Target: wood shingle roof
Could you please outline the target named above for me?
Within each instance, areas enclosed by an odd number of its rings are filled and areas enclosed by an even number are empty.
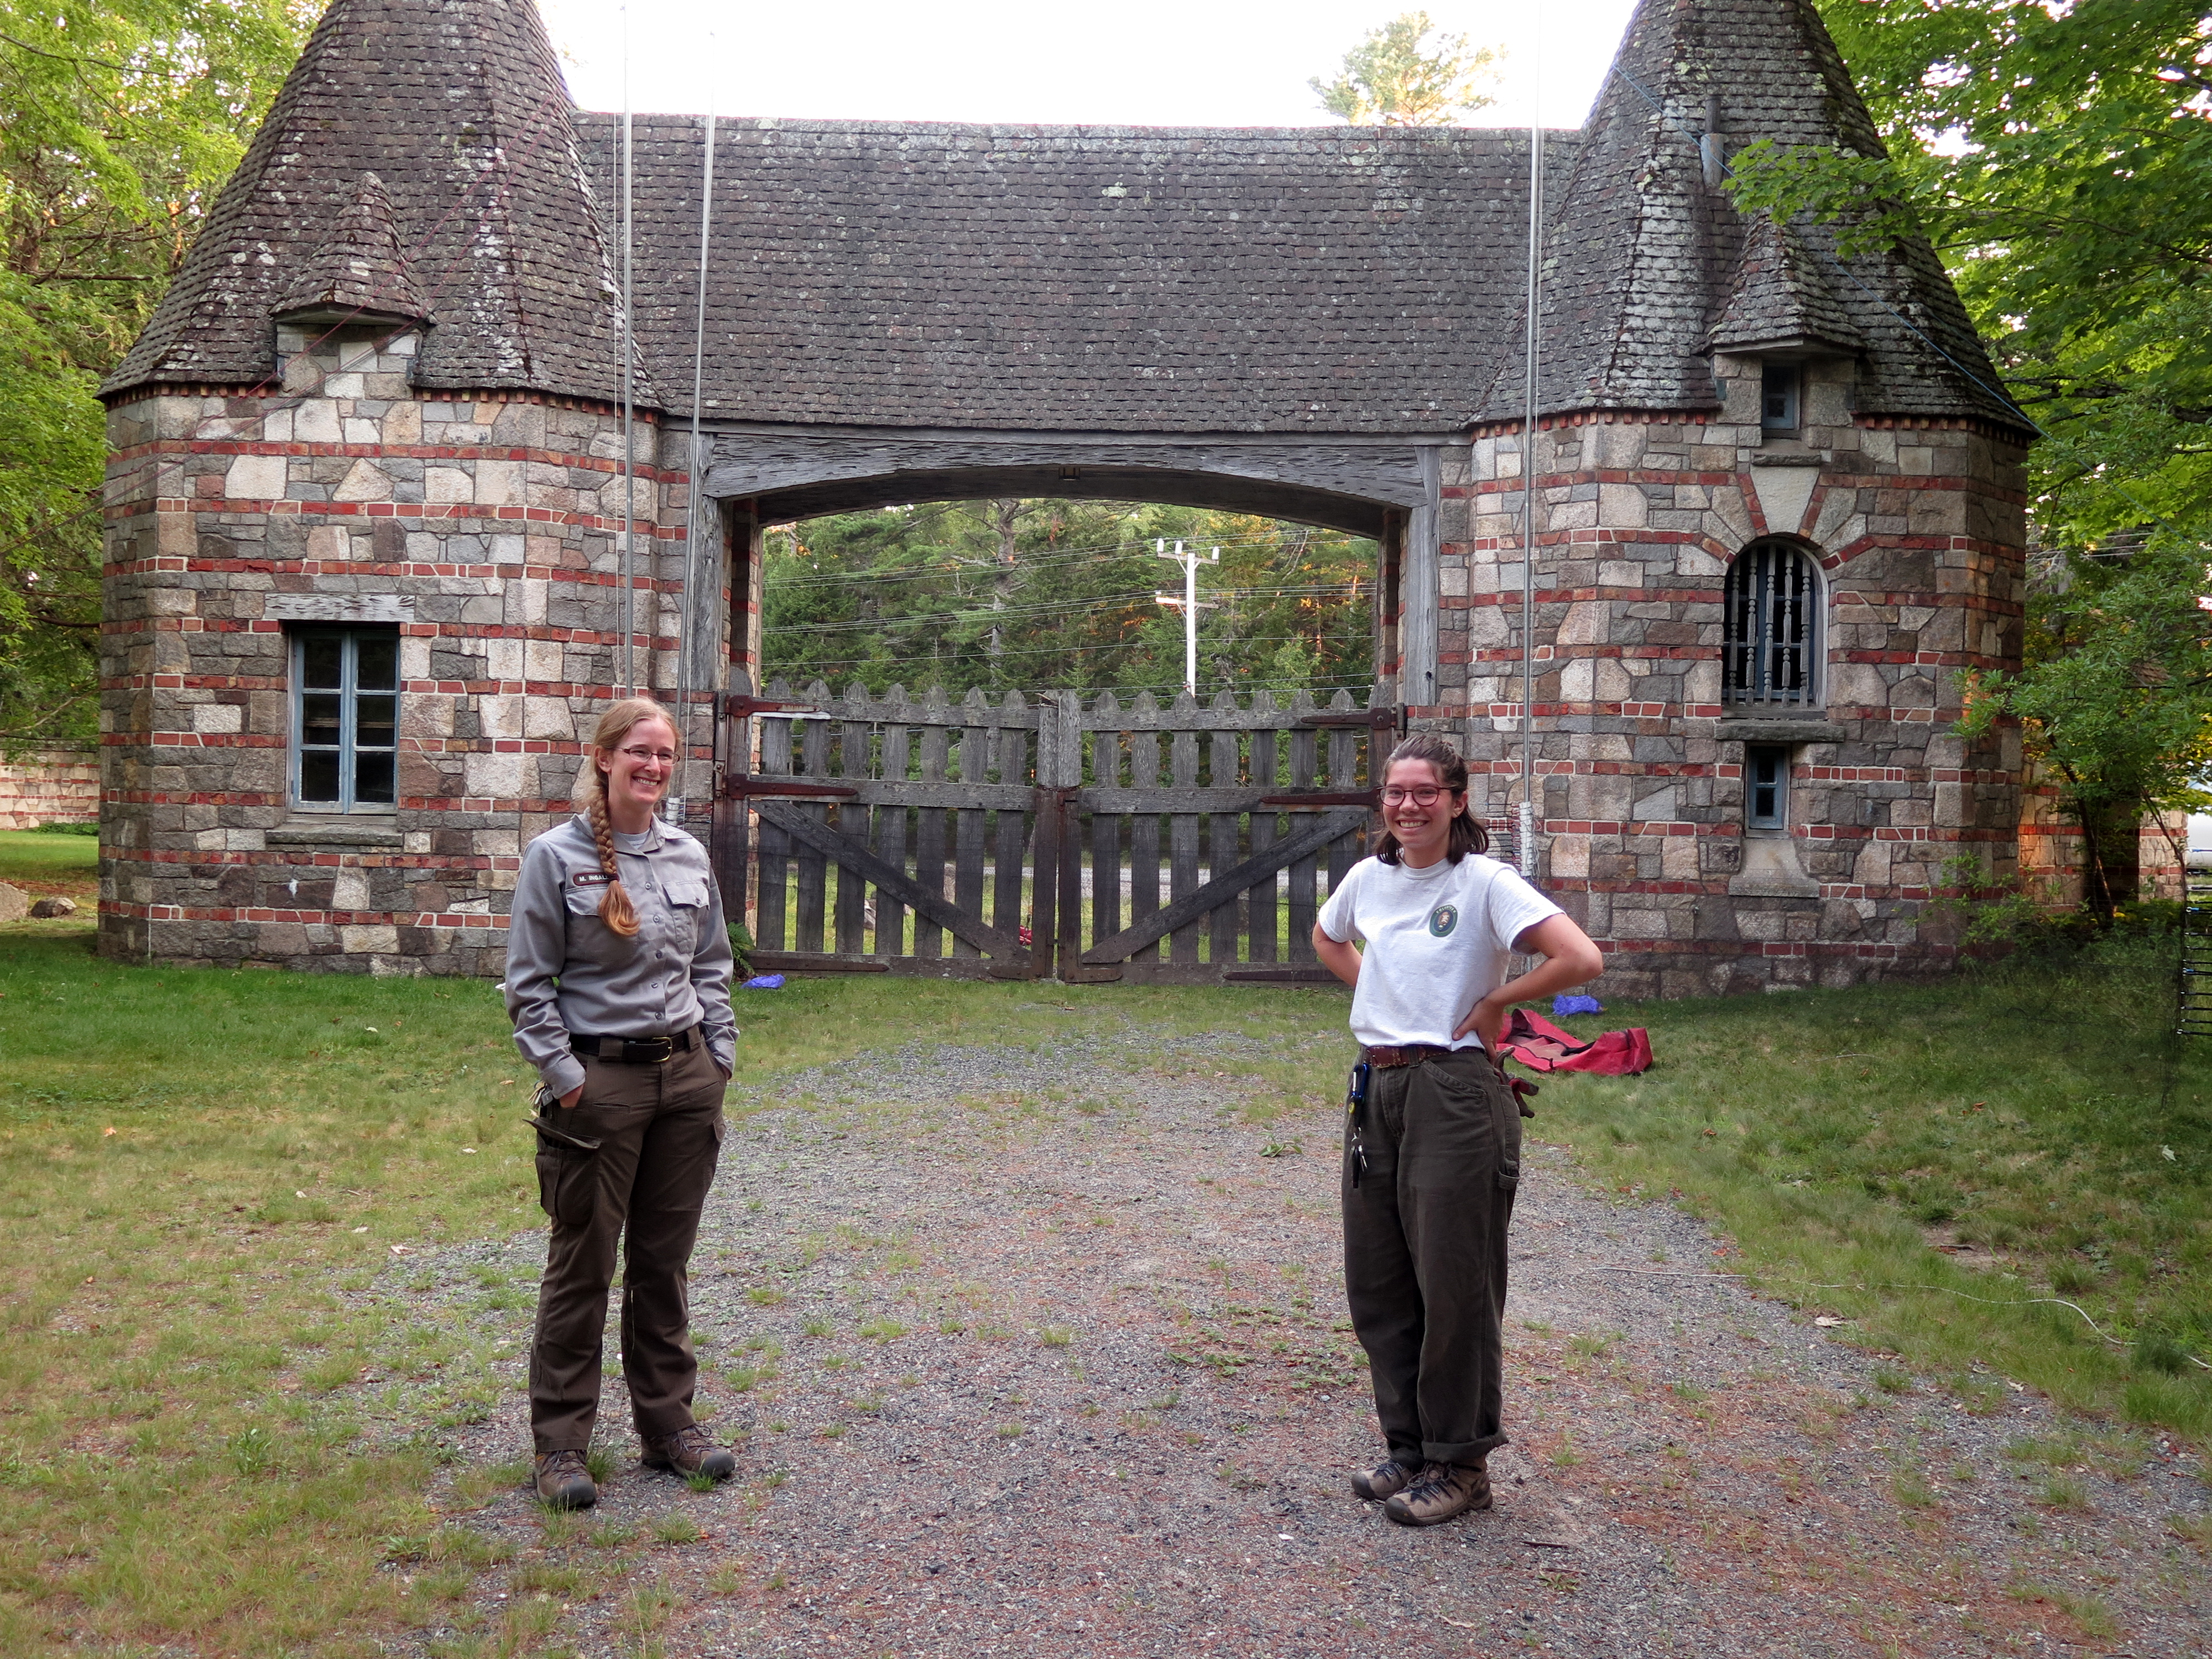
[[[718,125],[702,413],[709,419],[814,425],[1152,432],[1436,434],[1519,414],[1527,136],[1491,129],[1169,130],[723,119]],[[618,389],[617,117],[574,111],[532,0],[334,0],[150,325],[102,389],[111,397],[154,383],[254,385],[275,370],[272,315],[310,296],[401,292],[429,316],[415,378],[424,389],[528,389],[606,402]],[[1823,228],[1752,226],[1700,173],[1696,140],[1707,97],[1717,97],[1731,148],[1758,136],[1879,152],[1879,141],[1808,0],[1643,0],[1589,128],[1549,137],[1544,409],[1712,409],[1710,351],[1778,329],[1861,356],[1859,408],[1873,414],[1979,415],[2018,424],[1934,252],[1921,240],[1844,261]],[[704,133],[698,119],[644,115],[633,123],[639,401],[688,414]]]

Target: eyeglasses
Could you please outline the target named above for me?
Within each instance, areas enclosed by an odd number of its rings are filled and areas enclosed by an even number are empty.
[[[641,745],[624,747],[617,751],[640,764],[655,761],[664,764],[672,763],[678,757],[674,750],[667,749],[649,749]]]
[[[1446,791],[1433,786],[1419,786],[1411,788],[1395,787],[1386,787],[1382,793],[1382,799],[1386,805],[1400,805],[1410,801],[1422,807],[1432,806]]]

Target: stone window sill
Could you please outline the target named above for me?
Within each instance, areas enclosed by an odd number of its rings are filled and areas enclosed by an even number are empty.
[[[1787,830],[1747,830],[1743,842],[1741,867],[1729,881],[1728,890],[1732,896],[1798,899],[1819,899],[1821,884],[1806,874],[1800,863],[1795,838]]]
[[[1842,743],[1849,737],[1843,727],[1817,717],[1765,717],[1741,714],[1722,717],[1717,723],[1716,736],[1723,742],[1793,744]]]
[[[264,833],[266,846],[340,848],[361,850],[403,850],[404,840],[395,815],[376,814],[295,816]]]

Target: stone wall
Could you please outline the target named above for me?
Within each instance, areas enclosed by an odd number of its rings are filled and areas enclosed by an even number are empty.
[[[2079,908],[2084,896],[2086,854],[2080,826],[2059,809],[2059,790],[2031,766],[2027,770],[2020,836],[2019,874],[2022,890],[2055,909]],[[2138,829],[2138,894],[2146,898],[2178,899],[2185,896],[2183,858],[2188,844],[2187,814],[2146,814]]]
[[[118,956],[380,972],[496,973],[507,896],[526,842],[563,815],[588,726],[622,682],[621,427],[615,410],[532,395],[440,396],[410,387],[414,337],[353,330],[317,340],[279,331],[283,384],[252,392],[157,388],[112,410],[102,717],[102,948]],[[1812,366],[1797,434],[1761,434],[1755,361],[1722,357],[1719,416],[1586,415],[1543,422],[1537,439],[1540,877],[1610,951],[1615,994],[1690,994],[1923,972],[1948,961],[1949,933],[1924,908],[1961,854],[2002,879],[2018,868],[2021,755],[2013,732],[1971,746],[1952,734],[1959,670],[2016,659],[2021,604],[2021,456],[2007,437],[1966,422],[1886,422],[1853,415],[1848,368]],[[1413,715],[1464,732],[1489,817],[1510,817],[1517,792],[1520,432],[1505,424],[1445,453],[1438,562],[1438,690]],[[404,685],[397,805],[346,816],[301,811],[289,798],[290,629],[347,622],[397,630]],[[1720,684],[1721,587],[1730,561],[1760,536],[1784,536],[1815,555],[1822,574],[1826,651],[1820,702],[1787,712],[1724,705]],[[687,507],[685,435],[638,421],[637,677],[667,699],[674,688]],[[703,525],[694,684],[703,696],[756,641],[757,594],[740,595],[738,638],[723,640],[731,575],[719,516]],[[1747,741],[1790,748],[1793,802],[1786,835],[1747,833],[1742,769]],[[731,520],[741,550],[757,539],[743,501]],[[696,767],[690,792],[703,811],[708,769]]]
[[[101,947],[112,955],[222,963],[275,962],[349,971],[495,973],[504,945],[503,915],[525,843],[565,812],[582,739],[621,678],[622,431],[614,410],[538,397],[416,394],[408,379],[416,339],[353,327],[317,339],[279,331],[283,384],[259,392],[160,387],[112,409],[103,655]],[[335,622],[395,626],[403,677],[396,806],[347,815],[297,811],[289,799],[289,628]],[[672,687],[684,532],[682,440],[655,465],[656,427],[640,415],[635,538],[636,675],[649,686]]]
[[[97,756],[72,748],[19,751],[12,757],[0,756],[0,830],[30,830],[48,823],[88,823],[99,815],[99,769]]]
[[[1951,858],[1966,854],[2001,878],[2014,871],[2021,808],[2017,732],[1971,745],[1954,734],[1960,670],[2016,662],[2023,593],[2023,456],[2005,435],[1966,422],[1885,422],[1854,416],[1849,364],[1808,365],[1801,429],[1787,439],[1760,431],[1757,360],[1717,359],[1725,403],[1715,418],[1599,414],[1540,422],[1536,449],[1540,564],[1535,692],[1544,880],[1609,952],[1615,994],[1678,995],[1857,980],[1937,968],[1951,955],[1944,919],[1923,914]],[[1479,432],[1466,462],[1447,478],[1442,659],[1448,689],[1461,689],[1473,770],[1489,775],[1489,813],[1507,814],[1519,797],[1521,434],[1510,424]],[[1762,536],[1784,536],[1815,555],[1825,580],[1825,666],[1820,700],[1805,710],[1723,706],[1721,684],[1722,586],[1730,560]],[[1747,833],[1743,774],[1746,742],[1783,743],[1791,750],[1790,824],[1784,836]]]

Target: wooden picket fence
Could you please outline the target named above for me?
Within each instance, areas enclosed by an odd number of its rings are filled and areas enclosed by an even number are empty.
[[[1310,939],[1319,903],[1363,853],[1376,767],[1400,732],[1400,710],[1339,694],[1323,708],[1307,696],[1156,699],[970,693],[957,707],[934,691],[917,701],[896,686],[880,698],[857,686],[839,696],[818,682],[797,693],[780,681],[760,697],[740,687],[718,700],[714,854],[727,908],[747,919],[761,971],[858,971],[1085,981],[1205,982],[1325,980]]]

